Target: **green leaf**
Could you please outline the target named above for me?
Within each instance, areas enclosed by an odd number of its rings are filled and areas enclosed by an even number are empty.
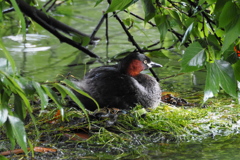
[[[94,7],[95,7],[100,4],[103,0],[97,0]]]
[[[12,68],[12,71],[15,72],[16,71],[16,67],[15,62],[13,58],[6,48],[5,47],[2,41],[2,39],[0,39],[0,48],[4,51],[2,52],[6,55],[5,56],[10,63]]]
[[[46,108],[48,104],[48,99],[49,101],[48,96],[44,91],[40,84],[36,82],[32,81],[32,83],[38,94],[40,98],[41,104],[41,109],[45,109]]]
[[[145,14],[145,22],[147,22],[155,16],[155,8],[153,4],[152,0],[141,0]]]
[[[8,137],[11,143],[11,149],[12,151],[15,147],[16,143],[15,144],[15,139],[13,131],[11,124],[9,120],[9,117],[5,124],[7,137]]]
[[[178,25],[182,26],[182,23],[178,13],[176,10],[167,10],[167,11],[171,17],[172,18],[178,23]]]
[[[190,72],[195,71],[201,69],[204,65],[206,59],[205,50],[206,49],[203,49],[199,43],[200,42],[194,42],[187,48],[183,56],[181,63],[181,72]]]
[[[219,86],[227,93],[233,97],[236,98],[237,96],[237,83],[235,78],[233,69],[230,63],[226,61],[220,60],[215,60],[214,63],[208,63],[207,66],[207,72],[206,83],[204,93],[204,101],[208,100],[207,99],[216,95],[219,90]]]
[[[233,65],[234,72],[237,80],[240,81],[240,60],[238,60],[238,62]]]
[[[17,89],[17,94],[21,97],[29,112],[32,112],[32,106],[31,108],[30,103],[28,99],[24,93],[18,90]]]
[[[235,23],[232,24],[226,31],[225,37],[223,42],[222,51],[224,51],[229,48],[230,45],[234,43],[234,41],[238,39],[238,37],[240,34],[240,19],[239,17],[237,18],[236,19]]]
[[[30,112],[32,112],[32,108],[31,108],[28,98],[27,99],[26,95],[20,85],[19,86],[19,81],[13,77],[4,72],[1,72],[0,70],[0,74],[1,73],[5,76],[4,80],[4,84],[7,84],[11,91],[15,93],[16,94],[17,94],[21,97],[27,108]]]
[[[8,111],[6,107],[2,104],[0,104],[0,127],[6,122],[8,114]]]
[[[234,71],[230,63],[222,60],[216,60],[215,62],[217,67],[218,67],[219,72],[217,72],[219,75],[220,81],[220,85],[224,90],[224,91],[230,95],[235,98],[237,97],[237,83],[234,75]]]
[[[194,22],[192,22],[189,26],[184,34],[183,39],[182,37],[182,41],[180,45],[184,44],[188,39],[189,38],[193,28]]]
[[[205,86],[204,93],[204,102],[208,99],[216,95],[219,91],[219,80],[220,82],[218,75],[219,74],[215,74],[215,66],[214,68],[215,64],[213,63],[207,63],[206,68],[207,66],[207,73]]]
[[[23,77],[19,77],[19,79],[15,79],[15,80],[20,86],[26,95],[33,95],[35,92],[36,91],[34,87],[33,86],[32,81],[30,81],[27,79]]]
[[[16,0],[10,0],[12,5],[13,5],[14,8],[17,14],[15,14],[19,17],[21,25],[21,29],[24,37],[26,36],[26,26],[25,19],[22,12],[21,11],[18,6],[16,2]]]
[[[168,30],[168,25],[167,16],[165,15],[156,15],[154,18],[156,25],[158,28],[160,35],[160,40],[163,42],[166,36],[166,34]]]
[[[60,81],[65,84],[69,87],[81,94],[89,98],[94,101],[94,102],[97,106],[99,109],[99,106],[95,99],[93,99],[90,95],[78,88],[76,84],[75,84],[71,81],[67,79],[62,80],[64,81]]]
[[[237,9],[235,5],[232,1],[228,1],[224,6],[221,12],[219,19],[219,27],[223,27],[223,28],[229,24],[234,18],[232,17],[235,17],[237,14]]]
[[[128,19],[124,19],[122,20],[123,22],[126,26],[130,26],[133,25],[134,21],[134,19],[130,18],[126,18]]]
[[[204,4],[205,2],[205,1],[209,4],[217,3],[215,2],[218,0],[202,0]]]
[[[139,0],[119,0],[121,1],[117,0],[112,0],[112,1],[107,11],[105,12],[113,12],[117,10],[123,10],[125,9],[137,1]]]
[[[62,102],[61,102],[56,94],[49,86],[43,85],[42,86],[46,93],[55,103],[55,105],[56,103],[58,107],[61,111],[63,107],[63,106]]]
[[[74,34],[72,37],[73,40],[79,43],[83,46],[87,46],[88,45],[90,41],[90,37],[86,36],[85,36]]]
[[[84,106],[77,97],[72,91],[72,90],[64,86],[59,84],[56,84],[54,85],[57,90],[61,90],[65,92],[76,104],[80,107],[85,114],[85,115],[89,115],[88,114],[88,112],[87,112],[85,107]],[[89,117],[87,116],[87,117],[89,121]],[[65,82],[68,83],[69,85],[69,82]]]
[[[1,155],[0,154],[0,159],[3,160],[9,160],[9,159]]]
[[[206,47],[210,45],[211,46],[212,46],[214,50],[220,51],[221,50],[221,46],[220,46],[218,41],[214,35],[209,35],[207,38],[207,40]],[[203,40],[204,42],[204,39]]]
[[[19,118],[12,116],[8,115],[8,119],[11,125],[12,131],[14,136],[18,143],[21,147],[26,154],[27,152],[27,136],[25,131],[24,124]]]
[[[19,95],[15,94],[14,97],[14,111],[17,115],[17,117],[21,119],[23,122],[26,115],[26,111],[24,105],[23,105],[21,97]]]
[[[226,3],[230,1],[228,0],[217,0],[216,3],[214,11],[215,18],[218,20],[220,15],[222,12],[222,10]]]
[[[233,64],[239,61],[238,57],[236,53],[236,52],[233,51],[234,45],[233,43],[232,45],[230,45],[228,49],[224,51],[222,56],[222,60],[224,60],[232,64]]]

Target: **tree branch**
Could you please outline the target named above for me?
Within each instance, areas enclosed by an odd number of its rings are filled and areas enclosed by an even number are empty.
[[[129,41],[131,41],[133,45],[137,48],[138,52],[142,53],[142,49],[140,47],[136,42],[133,37],[128,31],[126,27],[119,17],[118,16],[116,12],[113,12],[113,15],[118,21],[127,35],[129,39]]]
[[[78,43],[59,33],[56,29],[58,29],[70,35],[73,33],[76,34],[83,36],[89,36],[87,35],[82,33],[73,28],[72,28],[61,22],[47,15],[33,7],[26,3],[25,1],[21,0],[16,0],[17,3],[21,11],[26,15],[42,26],[44,28],[57,37],[60,41],[60,42],[64,42],[67,43],[80,50],[92,57],[99,58],[99,56],[98,56],[89,50],[82,46]]]

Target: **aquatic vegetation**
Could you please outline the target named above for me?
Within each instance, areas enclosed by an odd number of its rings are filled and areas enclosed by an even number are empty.
[[[133,157],[144,156],[144,148],[153,146],[156,144],[166,145],[170,143],[193,141],[202,141],[205,139],[210,137],[215,138],[221,136],[232,136],[239,133],[240,122],[239,105],[233,102],[229,103],[230,99],[223,100],[220,103],[218,99],[212,99],[211,104],[208,104],[206,108],[198,107],[178,107],[162,104],[154,110],[147,111],[139,106],[127,113],[118,115],[117,121],[111,127],[105,125],[108,118],[100,119],[91,119],[90,128],[85,114],[80,110],[70,107],[64,109],[65,115],[64,120],[53,118],[57,111],[57,109],[53,106],[41,111],[40,107],[35,108],[36,124],[38,126],[39,134],[36,134],[36,130],[34,130],[34,123],[30,120],[25,126],[29,141],[35,146],[52,147],[61,151],[63,155],[70,156],[79,156],[83,157],[88,156],[101,158],[105,156],[109,157],[114,156],[121,158],[135,156]],[[0,144],[7,143],[6,139],[2,137],[1,138]],[[48,123],[54,120],[58,120],[54,123]],[[72,153],[68,153],[70,149]],[[76,133],[79,133],[77,137]]]

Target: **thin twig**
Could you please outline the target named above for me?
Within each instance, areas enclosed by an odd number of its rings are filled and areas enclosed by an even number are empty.
[[[146,47],[149,48],[150,48],[155,46],[159,44],[161,42],[159,41],[158,41],[153,44]]]
[[[137,48],[138,52],[143,53],[142,49],[140,47],[136,42],[133,37],[129,32],[124,24],[121,20],[116,13],[117,12],[113,12],[114,17],[117,19],[120,24],[127,35],[129,40],[131,41],[133,45]],[[159,79],[157,75],[155,73],[152,68],[149,68],[150,71],[155,78],[157,82],[158,80],[159,82]]]
[[[43,8],[44,8],[53,1],[51,0],[47,1],[43,6]]]
[[[106,54],[108,58],[109,41],[108,28],[108,13],[105,13],[105,23],[106,27],[105,31],[106,41]]]
[[[182,35],[171,28],[172,29],[168,29],[168,31],[172,33],[181,41],[182,41],[182,39],[183,35]],[[143,21],[144,21],[144,18],[141,17],[131,12],[129,12],[126,10],[124,10],[124,12],[129,13],[133,16]],[[146,22],[152,26],[152,27],[156,27],[156,24],[155,24],[150,21]],[[187,43],[183,45],[186,47],[189,45]]]
[[[167,49],[165,47],[162,47],[154,49],[149,50],[151,49],[143,50],[141,51],[145,53],[146,52],[147,52],[160,51],[158,50]]]
[[[142,49],[140,47],[136,42],[133,37],[128,31],[126,27],[119,17],[116,13],[117,12],[113,12],[113,15],[118,21],[127,35],[129,39],[129,41],[131,41],[133,45],[137,48],[138,52],[142,53]]]
[[[180,73],[178,74],[173,75],[166,77],[159,79],[162,80],[163,80],[174,77],[185,74],[186,73]]]
[[[124,12],[129,13],[133,16],[143,21],[144,21],[144,18],[141,17],[133,13],[126,10],[124,10]],[[151,25],[153,27],[155,27],[157,25],[155,24],[150,21],[146,22]]]
[[[99,22],[93,31],[90,37],[90,40],[94,40],[92,39],[96,36],[95,35],[101,26],[104,21],[105,17],[105,15],[104,13]]]
[[[108,29],[108,14],[106,12],[105,16],[106,22],[106,32],[105,33],[107,46],[109,44],[109,40]]]
[[[54,2],[46,9],[46,13],[47,12],[52,9],[57,1],[58,0],[54,0]]]

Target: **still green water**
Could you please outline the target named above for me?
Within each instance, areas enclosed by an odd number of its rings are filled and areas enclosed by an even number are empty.
[[[66,76],[69,72],[80,79],[89,69],[102,65],[99,61],[90,65],[84,65],[88,62],[94,60],[80,51],[66,44],[62,43],[49,33],[34,23],[29,29],[25,40],[23,40],[22,35],[17,34],[18,30],[15,21],[8,21],[6,30],[1,30],[1,36],[5,45],[12,55],[22,75],[41,82],[46,81],[53,81]],[[240,137],[237,135],[231,138],[225,137],[209,138],[202,140],[181,143],[157,144],[153,144],[150,146],[146,146],[145,156],[140,156],[139,159],[228,159],[240,159],[239,145]],[[59,7],[52,14],[53,17],[87,34],[91,34],[102,15],[102,11],[105,11],[107,5],[104,3],[94,8],[95,3],[91,1],[83,0],[81,2],[75,0],[74,5],[63,5]],[[96,35],[102,39],[97,46],[89,46],[89,49],[101,57],[103,62],[108,62],[108,58],[125,51],[134,49],[130,42],[127,41],[127,37],[119,26],[118,22],[113,17],[109,17],[109,29],[110,45],[106,50],[105,28],[104,24]],[[195,92],[203,90],[205,75],[204,70],[193,74],[186,74],[160,81],[163,91],[169,91],[178,93],[183,97],[191,97]],[[179,73],[180,68],[180,64],[179,60],[182,54],[181,50],[177,51],[166,51],[163,53],[169,57],[163,56],[160,58],[152,58],[152,60],[161,64],[165,67],[155,70],[160,79]],[[130,31],[136,40],[142,47],[150,45],[158,41],[159,36],[157,30],[153,28],[149,29],[147,25],[142,31],[135,28]],[[142,15],[143,13],[141,6],[135,5],[133,7],[137,14]],[[128,18],[129,14],[119,14],[123,18]],[[139,26],[145,26],[140,20],[138,23]],[[4,54],[0,52],[0,58],[4,58]],[[69,67],[72,64],[81,64],[77,66]],[[145,34],[147,34],[147,39]]]

